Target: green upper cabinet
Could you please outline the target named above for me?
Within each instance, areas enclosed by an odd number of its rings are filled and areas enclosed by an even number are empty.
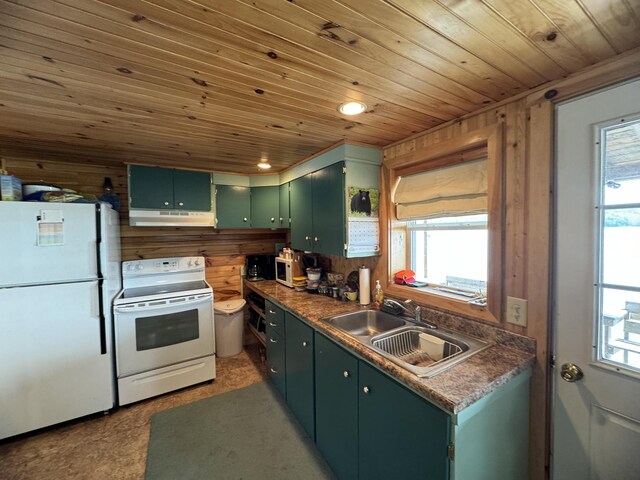
[[[151,209],[174,209],[194,211],[211,211],[211,177],[209,173],[166,168],[131,165],[129,169],[129,186],[130,208]]]
[[[359,362],[359,460],[359,479],[408,479],[426,478],[436,480],[449,478],[449,463],[448,450],[450,430],[450,416],[368,364]]]
[[[291,246],[296,249],[308,251],[312,251],[312,236],[313,232],[312,211],[313,206],[312,197],[312,184],[313,178],[311,174],[296,179],[290,182],[290,204],[291,230],[290,234],[291,240]]]
[[[285,318],[286,397],[287,403],[310,437],[315,438],[314,365],[314,332],[312,328],[290,313],[286,311]]]
[[[251,191],[250,187],[227,185],[216,185],[216,206],[217,228],[247,228],[251,226],[250,216],[251,210]]]
[[[318,253],[340,256],[344,256],[345,234],[345,193],[344,162],[339,162],[294,180],[290,183],[291,243],[293,248]]]
[[[209,173],[183,170],[174,170],[173,180],[174,200],[174,207],[181,210],[198,211],[211,211],[211,176]]]
[[[344,162],[340,162],[313,173],[312,203],[313,219],[313,252],[339,256],[344,256],[345,236],[345,177]]]
[[[279,186],[279,224],[280,228],[290,228],[290,201],[289,184],[288,182]]]
[[[280,188],[277,186],[259,186],[257,187],[251,187],[251,199],[250,203],[251,219],[251,227],[260,228],[280,228],[279,210],[280,200]]]

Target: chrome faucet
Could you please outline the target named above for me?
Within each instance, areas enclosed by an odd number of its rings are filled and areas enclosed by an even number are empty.
[[[436,329],[437,326],[425,321],[423,321],[421,315],[422,309],[420,305],[415,305],[412,312],[410,308],[408,308],[409,305],[413,305],[415,303],[410,299],[406,300],[403,304],[395,300],[387,299],[383,301],[392,307],[400,308],[403,311],[404,315],[413,319],[415,323],[421,324],[431,329]]]

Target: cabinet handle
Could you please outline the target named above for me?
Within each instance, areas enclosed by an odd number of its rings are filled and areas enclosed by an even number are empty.
[[[278,326],[277,325],[277,324],[273,322],[269,322],[269,326],[274,327]]]
[[[366,387],[363,387],[363,391],[365,394],[369,394],[370,392],[370,390],[368,386],[364,386]]]
[[[314,237],[314,239],[317,243],[318,241],[318,237]]]
[[[243,218],[243,222],[247,222],[248,219],[245,217]]]
[[[270,309],[267,311],[271,314],[275,314],[276,312]]]
[[[307,347],[308,345],[309,344],[305,341],[303,341],[302,344],[303,347]]]
[[[184,206],[184,203],[183,202],[179,202],[179,206]]]
[[[283,217],[280,217],[279,220],[281,223],[283,221]]]
[[[270,367],[270,371],[275,374],[279,373],[278,372],[277,370],[272,367]]]
[[[271,341],[269,342],[276,344],[274,343],[278,343],[276,339],[275,341],[273,338],[268,339]]]
[[[343,377],[345,378],[349,378],[350,374],[349,372],[345,370],[343,373]]]
[[[271,222],[273,223],[275,221],[275,217],[271,217]]]
[[[309,236],[305,236],[305,240],[309,240],[311,238]]]
[[[165,201],[164,204],[166,206],[170,205],[168,204],[170,203]]]

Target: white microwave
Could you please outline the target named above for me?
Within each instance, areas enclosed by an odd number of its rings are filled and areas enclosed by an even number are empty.
[[[293,289],[293,277],[294,275],[293,270],[293,266],[294,260],[280,257],[275,257],[275,277],[276,281],[289,287]]]

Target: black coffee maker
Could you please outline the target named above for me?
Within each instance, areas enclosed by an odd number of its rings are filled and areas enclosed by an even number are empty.
[[[252,281],[266,280],[275,279],[275,255],[248,255],[246,258],[246,276],[247,280]]]

